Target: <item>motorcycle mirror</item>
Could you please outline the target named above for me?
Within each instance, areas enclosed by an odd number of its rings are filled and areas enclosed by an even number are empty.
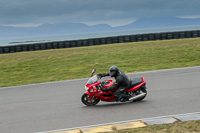
[[[91,78],[93,75],[96,71],[96,69],[93,69],[92,71]]]

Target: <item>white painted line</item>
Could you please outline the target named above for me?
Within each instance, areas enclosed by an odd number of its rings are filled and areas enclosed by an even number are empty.
[[[138,74],[150,73],[154,73],[165,72],[171,71],[182,70],[192,69],[199,68],[200,70],[200,66],[195,66],[191,67],[187,67],[179,68],[165,69],[158,70],[148,71],[141,72],[133,73],[127,73],[127,75]]]
[[[51,82],[39,83],[24,85],[16,86],[4,87],[0,88],[0,90],[13,88],[24,87],[32,86],[43,85],[50,84],[61,83],[68,82],[77,81],[86,80],[90,78],[83,78],[81,79],[75,79],[69,80],[59,81]]]
[[[50,84],[59,83],[67,82],[80,81],[89,79],[89,77],[87,78],[75,79],[69,80],[57,81],[53,82],[39,83],[25,85],[17,86],[4,87],[0,88],[0,90],[12,88],[21,87],[31,86],[40,85]],[[150,73],[154,73],[163,72],[169,71],[182,70],[183,70],[195,68],[199,68],[200,70],[200,66],[194,66],[192,67],[186,67],[180,68],[166,69],[159,70],[147,71],[141,72],[131,73],[127,73],[127,75],[141,74],[148,73],[146,74]]]
[[[182,116],[187,115],[200,114],[200,112],[195,112],[191,113],[179,114],[174,115],[160,116],[156,117],[146,118],[131,120],[124,121],[114,122],[101,124],[91,125],[87,126],[77,127],[62,129],[54,130],[50,131],[36,132],[39,133],[47,133],[58,132],[68,130],[79,129],[93,127],[99,126],[110,125],[122,123],[137,121],[142,121],[161,118],[171,117],[175,117],[176,119],[176,116]]]

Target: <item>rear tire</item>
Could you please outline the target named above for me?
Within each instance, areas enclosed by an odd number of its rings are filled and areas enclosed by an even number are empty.
[[[140,88],[140,92],[145,93],[146,93],[146,95],[142,97],[135,100],[133,101],[141,101],[146,97],[147,93],[146,86]]]
[[[82,103],[88,106],[93,106],[97,104],[98,102],[99,104],[100,99],[99,99],[95,97],[94,96],[90,102],[90,96],[87,94],[83,94],[81,99]]]

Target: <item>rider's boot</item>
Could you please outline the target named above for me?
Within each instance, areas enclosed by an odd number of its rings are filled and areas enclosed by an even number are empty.
[[[119,99],[120,102],[126,102],[127,100],[126,99],[126,95],[122,94],[120,94],[118,99]]]
[[[119,100],[118,96],[115,96],[115,97],[114,101],[118,102]]]

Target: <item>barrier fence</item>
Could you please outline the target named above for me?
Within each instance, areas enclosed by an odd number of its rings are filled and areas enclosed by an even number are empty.
[[[186,31],[170,32],[152,33],[142,34],[126,35],[107,37],[97,38],[93,38],[77,40],[62,41],[50,42],[40,43],[28,44],[18,45],[4,46],[0,46],[0,54],[9,53],[21,52],[28,51],[33,51],[42,50],[53,49],[66,48],[77,47],[88,46],[106,44],[118,43],[131,42],[148,41],[159,40],[176,39],[185,38],[189,38],[200,37],[200,30],[194,30],[192,31]]]

